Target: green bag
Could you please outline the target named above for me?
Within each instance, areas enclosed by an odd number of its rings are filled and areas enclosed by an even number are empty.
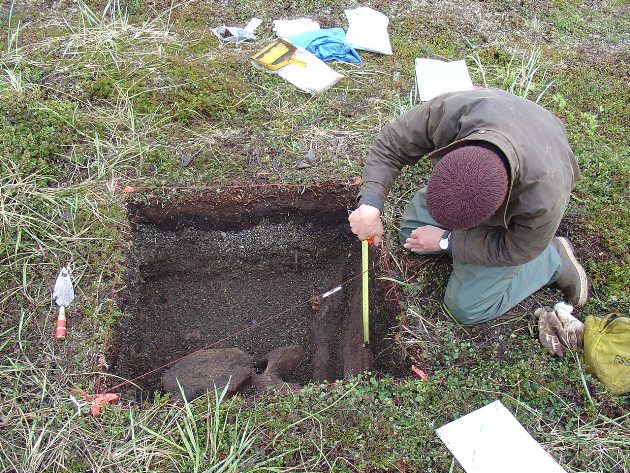
[[[630,389],[630,316],[623,316],[619,314],[610,314],[602,316],[587,316],[585,320],[583,361],[587,372],[594,375],[607,387],[612,394],[619,395],[627,393]]]

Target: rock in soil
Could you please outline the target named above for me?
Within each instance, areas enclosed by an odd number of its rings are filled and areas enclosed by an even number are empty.
[[[241,387],[250,380],[253,370],[253,358],[246,353],[236,348],[228,348],[226,349],[202,349],[189,354],[165,372],[161,379],[162,386],[175,399],[182,400],[182,394],[178,385],[178,381],[182,388],[186,398],[189,401],[204,394],[208,391],[213,392],[215,388],[220,391],[229,383],[227,394],[231,395],[238,391]]]
[[[299,365],[304,356],[304,350],[302,346],[298,345],[292,345],[275,349],[268,353],[263,359],[267,364],[266,368],[262,374],[253,374],[253,381],[256,387],[257,391],[261,392],[268,388],[284,386],[286,378],[288,378],[293,370]],[[291,388],[299,387],[299,385],[288,383]]]

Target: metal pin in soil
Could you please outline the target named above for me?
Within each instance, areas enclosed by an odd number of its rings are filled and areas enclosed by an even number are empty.
[[[375,237],[371,237],[362,241],[362,311],[364,348],[367,347],[369,343],[369,290],[368,269],[369,271],[368,262],[368,245],[372,244]]]

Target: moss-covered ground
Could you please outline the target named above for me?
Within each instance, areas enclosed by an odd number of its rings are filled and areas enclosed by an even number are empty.
[[[113,326],[119,317],[129,231],[125,209],[126,199],[176,198],[199,190],[175,190],[159,186],[206,186],[273,183],[304,184],[352,181],[360,175],[369,147],[382,124],[415,105],[413,58],[466,59],[476,85],[504,88],[537,101],[563,119],[582,172],[560,231],[573,240],[592,284],[590,301],[577,316],[629,311],[629,162],[627,105],[629,101],[628,6],[617,0],[577,3],[563,0],[367,2],[390,17],[391,57],[361,51],[362,65],[333,64],[346,77],[322,95],[311,96],[250,65],[249,57],[273,38],[271,19],[307,16],[327,27],[348,27],[343,11],[360,3],[299,1],[167,2],[160,0],[38,2],[27,0],[0,5],[0,222],[0,468],[6,472],[99,471],[372,471],[433,472],[462,471],[433,430],[498,398],[569,472],[629,472],[628,398],[610,396],[603,385],[583,371],[576,353],[553,359],[539,346],[533,308],[560,297],[552,289],[541,291],[509,312],[515,317],[476,327],[459,327],[446,313],[441,302],[449,263],[414,257],[395,245],[396,227],[401,208],[431,171],[427,163],[405,171],[394,188],[385,215],[388,238],[384,246],[392,262],[388,275],[401,289],[399,345],[430,378],[393,379],[373,372],[345,383],[308,387],[295,393],[270,393],[261,399],[222,399],[220,392],[181,406],[162,398],[139,408],[108,406],[99,418],[79,415],[68,394],[74,387],[96,392]],[[69,312],[69,338],[60,344],[52,338],[57,307],[51,301],[51,287],[61,265],[71,266],[77,294]],[[264,20],[254,44],[229,45],[217,40],[210,27],[245,24],[254,15]],[[319,157],[320,165],[300,170],[295,164],[310,151]],[[120,191],[128,185],[140,189],[130,196]]]

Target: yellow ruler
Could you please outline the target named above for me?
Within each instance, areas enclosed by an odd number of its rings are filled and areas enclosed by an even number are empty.
[[[373,240],[373,236],[368,239],[362,241],[362,308],[363,330],[364,345],[367,346],[369,343],[369,284],[368,273],[369,269],[368,264],[368,252],[369,254],[368,246]]]

